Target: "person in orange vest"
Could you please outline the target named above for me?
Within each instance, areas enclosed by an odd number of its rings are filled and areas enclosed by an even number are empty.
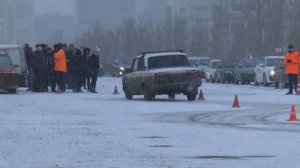
[[[64,92],[65,90],[63,82],[64,77],[63,79],[65,73],[67,72],[66,57],[65,53],[63,49],[63,45],[61,44],[57,44],[55,47],[54,61],[55,65],[54,66],[54,70],[56,74],[56,78],[57,88],[56,92],[59,93]]]
[[[296,93],[297,91],[298,78],[299,70],[299,53],[295,50],[293,45],[291,43],[289,46],[288,44],[288,49],[286,54],[284,62],[286,66],[285,72],[288,76],[289,82],[289,92],[285,94],[288,95],[292,95],[293,93],[293,89],[294,87]]]

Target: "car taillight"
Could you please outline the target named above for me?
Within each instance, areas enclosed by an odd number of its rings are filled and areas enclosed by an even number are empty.
[[[156,81],[163,81],[168,79],[168,76],[167,76],[163,74],[155,74],[154,79]]]
[[[193,78],[201,78],[201,74],[200,71],[190,71],[189,73],[189,77],[190,76]]]

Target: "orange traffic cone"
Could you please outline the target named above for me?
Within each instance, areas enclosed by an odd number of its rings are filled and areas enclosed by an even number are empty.
[[[295,111],[295,107],[296,106],[292,105],[291,110],[290,119],[289,117],[288,121],[299,121],[297,118],[296,109]]]
[[[199,93],[198,101],[199,100],[205,100],[202,90],[202,88]]]
[[[116,85],[113,93],[115,95],[119,95],[120,93],[119,94],[118,90]]]
[[[235,95],[234,103],[232,107],[236,108],[240,108],[238,97],[239,96]]]

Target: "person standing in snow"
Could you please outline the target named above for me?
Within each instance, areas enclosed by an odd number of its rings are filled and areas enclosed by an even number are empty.
[[[90,92],[93,93],[97,93],[96,89],[96,85],[99,72],[100,64],[99,57],[100,56],[95,54],[97,54],[96,50],[88,59],[88,64],[91,80],[90,86],[89,89],[90,87]]]
[[[288,76],[289,82],[289,92],[285,94],[287,95],[292,95],[293,93],[293,88],[297,93],[298,76],[299,72],[299,53],[295,50],[293,45],[291,43],[288,47],[288,50],[286,54],[284,62],[286,66],[285,72]]]
[[[32,63],[32,67],[34,75],[33,82],[33,87],[32,91],[35,92],[45,92],[45,84],[46,86],[45,76],[47,76],[47,65],[46,58],[44,54],[43,49],[41,44],[37,44],[39,45],[36,45],[36,49],[33,54]]]
[[[54,70],[56,74],[56,78],[57,88],[56,92],[59,93],[61,93],[65,91],[64,84],[64,74],[67,72],[66,57],[65,53],[63,49],[63,45],[59,43],[55,47],[54,61],[55,65],[54,66]]]

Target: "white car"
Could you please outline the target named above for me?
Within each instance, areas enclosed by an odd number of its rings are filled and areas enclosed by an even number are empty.
[[[0,45],[0,49],[2,49],[6,51],[9,55],[13,63],[13,66],[16,67],[15,69],[18,74],[19,74],[20,80],[20,86],[26,86],[27,84],[27,68],[25,55],[23,50],[21,46],[17,45]]]
[[[280,60],[284,59],[284,56],[266,56],[262,58],[261,58],[258,64],[256,65],[255,70],[254,82],[257,87],[259,84],[263,84],[264,86],[268,86],[273,83],[274,79],[275,71],[275,67],[278,63]]]
[[[215,83],[217,79],[217,73],[216,73],[218,68],[221,66],[221,60],[211,60],[209,63],[208,68],[204,70],[205,72],[206,77],[206,81],[209,82]]]

